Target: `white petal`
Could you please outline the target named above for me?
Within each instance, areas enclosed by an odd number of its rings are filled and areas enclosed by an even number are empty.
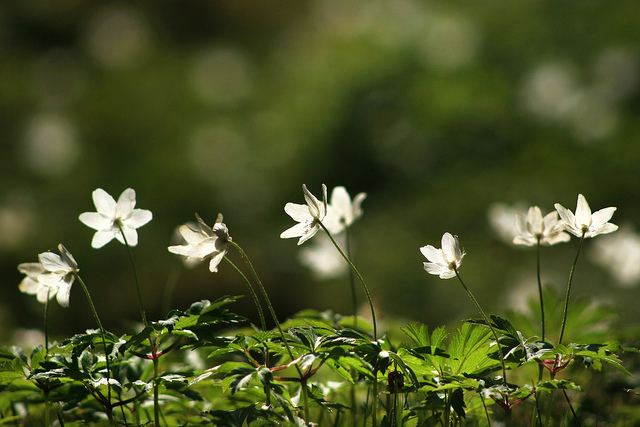
[[[122,232],[118,231],[115,235],[116,239],[121,243],[130,246],[128,247],[133,247],[137,246],[138,242],[138,235],[136,230],[126,225],[123,225]],[[126,238],[126,243],[124,239]],[[123,232],[124,234],[124,238],[123,237]]]
[[[543,232],[543,219],[541,211],[538,206],[534,206],[529,208],[527,219],[529,226],[530,232],[535,235],[541,235]]]
[[[555,202],[554,206],[559,215],[561,219],[567,227],[571,227],[575,228],[576,224],[576,221],[574,216],[572,212],[567,209],[560,204]]]
[[[286,230],[281,233],[280,238],[284,239],[291,238],[299,237],[303,235],[307,227],[304,223],[299,223],[295,225]]]
[[[303,186],[303,192],[306,203],[308,207],[309,214],[314,218],[322,218],[326,212],[323,212],[323,203],[318,200],[308,189],[304,183]]]
[[[98,231],[93,236],[91,244],[92,248],[97,249],[101,248],[108,243],[121,232],[117,229],[113,229]]]
[[[591,231],[584,236],[587,237],[595,237],[596,235],[603,234],[608,234],[613,232],[617,230],[618,226],[612,223],[607,223],[598,229],[591,232]]]
[[[65,272],[68,270],[68,266],[63,262],[60,256],[52,252],[45,252],[38,255],[39,260],[45,270],[51,272]]]
[[[317,233],[319,229],[319,225],[315,225],[307,230],[300,238],[297,243],[297,245],[301,245],[305,242],[313,237]]]
[[[49,300],[55,296],[55,290],[45,286],[41,286],[38,290],[36,294],[36,297],[39,303],[45,303],[49,298]]]
[[[184,224],[179,227],[178,230],[180,234],[187,243],[192,244],[196,244],[201,242],[210,236],[204,235],[197,230],[196,230],[188,224]]]
[[[424,268],[427,273],[440,276],[442,273],[449,270],[446,266],[443,265],[438,263],[424,262],[423,264]]]
[[[87,212],[80,214],[79,219],[82,223],[91,228],[95,230],[102,230],[110,228],[113,224],[113,220],[97,212]]]
[[[548,246],[554,245],[558,243],[566,242],[570,240],[570,236],[568,233],[564,232],[558,232],[560,233],[555,233],[550,235],[546,237],[541,240],[541,244]]]
[[[348,226],[351,224],[353,218],[352,211],[351,199],[344,186],[338,186],[333,189],[331,194],[330,205],[335,211],[339,218],[344,220]]]
[[[69,307],[69,301],[71,288],[73,281],[73,275],[71,281],[62,281],[58,289],[56,296],[58,303],[63,307]]]
[[[71,269],[69,270],[77,270],[78,266],[77,262],[73,256],[68,250],[61,242],[59,245],[58,243],[58,250],[60,253],[61,258],[64,263]]]
[[[367,194],[362,192],[356,195],[353,200],[352,204],[353,220],[357,219],[362,216],[362,210],[361,206],[363,201],[367,198]]]
[[[45,272],[45,271],[41,263],[31,262],[33,263],[23,263],[19,264],[17,268],[22,273],[34,277],[41,274]]]
[[[92,194],[93,201],[98,213],[100,213],[110,218],[115,218],[116,210],[116,201],[107,192],[100,188],[94,190]]]
[[[438,276],[442,279],[450,279],[454,277],[456,277],[456,275],[454,271],[449,269],[449,270],[442,271],[440,275]]]
[[[537,239],[532,237],[532,236],[523,235],[519,235],[513,238],[513,244],[517,245],[532,246],[533,246],[537,244]]]
[[[452,262],[456,263],[460,260],[462,255],[459,246],[458,239],[449,233],[447,231],[442,238],[442,252],[445,260],[448,264]]]
[[[19,286],[19,290],[24,293],[32,295],[37,293],[41,286],[37,281],[30,277],[26,277],[20,282]]]
[[[432,263],[436,263],[440,264],[445,265],[447,264],[444,258],[441,250],[434,247],[430,245],[427,245],[420,248],[420,252]]]
[[[586,200],[582,194],[578,195],[576,210],[575,215],[576,226],[580,228],[584,226],[589,226],[591,223],[591,210]]]
[[[612,217],[617,208],[614,207],[609,207],[596,211],[592,216],[592,224],[591,224],[593,228],[599,228],[608,222]]]
[[[327,215],[322,220],[323,225],[334,235],[337,235],[345,229],[345,225],[343,221],[341,221],[340,217],[336,210],[332,205],[328,205]]]
[[[135,191],[131,188],[126,188],[119,197],[116,208],[116,217],[119,218],[124,219],[128,218],[131,214],[135,206],[136,202],[136,195]]]
[[[287,214],[293,219],[298,222],[303,222],[311,220],[313,218],[310,213],[307,205],[292,203],[290,202],[285,205],[284,209]]]
[[[212,257],[210,262],[209,265],[209,270],[212,272],[217,272],[218,270],[218,266],[223,259],[225,255],[225,252],[218,252]]]
[[[556,227],[557,227],[558,219],[558,215],[557,211],[553,211],[544,216],[543,222],[545,233],[549,233],[550,232]]]
[[[136,229],[143,226],[152,220],[153,215],[151,211],[143,209],[134,209],[130,216],[126,219],[124,221],[125,224],[130,227]]]

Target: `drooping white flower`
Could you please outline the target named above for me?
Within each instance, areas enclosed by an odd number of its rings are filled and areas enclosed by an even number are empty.
[[[216,221],[213,227],[209,227],[198,214],[196,214],[197,224],[184,224],[179,227],[179,232],[186,242],[186,245],[177,245],[168,247],[169,252],[184,256],[190,260],[203,260],[208,257],[211,257],[209,266],[210,272],[217,272],[218,266],[226,254],[228,249],[228,243],[232,240],[227,227],[223,222],[223,218],[222,214],[218,214]]]
[[[37,262],[38,263],[22,263],[18,265],[18,269],[21,273],[26,275],[20,283],[19,286],[19,290],[24,293],[31,295],[36,295],[37,301],[43,303],[55,297],[58,291],[57,286],[52,286],[39,280],[40,276],[47,273],[41,263]]]
[[[586,200],[582,194],[578,194],[577,203],[575,214],[558,203],[554,205],[563,222],[565,230],[578,237],[591,238],[601,234],[607,234],[617,230],[618,226],[608,222],[614,214],[616,207],[608,207],[597,211],[592,214],[591,210]]]
[[[427,258],[428,262],[424,262],[424,269],[430,274],[437,275],[443,279],[449,279],[456,276],[456,270],[460,267],[462,259],[465,254],[460,247],[458,238],[447,232],[443,235],[441,243],[442,247],[439,249],[429,245],[421,247],[420,252]]]
[[[330,201],[325,218],[322,223],[334,234],[341,232],[345,228],[351,226],[358,218],[362,216],[362,211],[361,204],[367,196],[366,193],[359,193],[352,199],[344,186],[337,186],[332,191]]]
[[[151,211],[143,209],[135,209],[136,199],[136,192],[131,188],[125,189],[119,197],[117,202],[104,189],[98,188],[92,192],[93,201],[97,212],[84,212],[79,217],[81,222],[96,231],[92,240],[92,247],[97,249],[102,247],[115,238],[123,244],[126,244],[122,234],[126,237],[126,243],[130,246],[136,246],[138,242],[138,237],[136,229],[141,227],[153,219]]]
[[[298,223],[281,233],[280,238],[295,238],[299,236],[298,245],[300,245],[314,236],[321,227],[320,224],[327,214],[327,189],[326,185],[322,184],[323,201],[318,200],[307,188],[303,183],[303,191],[306,204],[287,203],[284,209],[287,214]]]
[[[62,307],[68,307],[71,287],[79,270],[77,263],[69,251],[62,244],[58,244],[58,248],[60,255],[50,252],[45,252],[38,255],[39,263],[26,263],[18,265],[18,269],[27,276],[21,283],[19,287],[21,291],[30,294],[35,294],[39,302],[43,303],[54,296]]]
[[[517,245],[534,246],[538,244],[538,240],[541,245],[549,246],[557,243],[569,241],[571,237],[564,230],[563,224],[559,222],[558,213],[554,210],[543,217],[541,210],[538,206],[531,206],[526,214],[517,214],[516,219],[517,235],[513,238],[513,243]]]

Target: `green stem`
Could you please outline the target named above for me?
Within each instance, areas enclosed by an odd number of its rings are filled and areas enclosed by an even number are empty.
[[[581,250],[584,240],[586,231],[583,231],[582,235],[580,239],[578,249],[571,268],[569,276],[568,281],[563,312],[563,318],[562,322],[560,335],[558,344],[561,346],[564,335],[566,324],[570,294],[571,291],[572,281],[575,269]]]
[[[154,348],[153,369],[154,367],[154,419],[155,427],[160,427],[160,420],[159,397],[159,384],[158,380],[159,366],[159,362],[158,358],[155,354],[156,352]]]
[[[358,310],[357,295],[356,291],[354,274],[352,269],[350,267],[349,271],[349,275],[350,287],[352,302],[352,307],[354,319],[354,328],[357,329],[358,315],[357,316]],[[351,247],[351,242],[350,231],[349,227],[345,223],[346,244],[347,254],[350,260],[352,258]]]
[[[325,232],[341,255],[349,265],[358,278],[362,286],[368,300],[372,317],[373,331],[373,337],[376,344],[378,344],[377,331],[377,326],[375,310],[369,289],[363,277],[351,260],[337,243],[331,233],[321,221],[317,222]],[[372,407],[372,416],[373,426],[377,427],[377,401],[378,395],[377,372],[377,368],[374,368],[373,396]]]
[[[50,288],[47,293],[47,296],[44,305],[44,327],[45,343],[45,347],[46,355],[48,355],[49,349],[48,323],[48,318],[49,300]]]
[[[540,243],[540,237],[538,237],[537,240],[537,280],[539,296],[541,317],[541,327],[542,341],[545,341],[545,317],[543,295],[543,291],[541,279],[540,253],[541,246]]]
[[[349,265],[358,278],[367,297],[371,312],[373,327],[373,337],[377,345],[377,325],[375,313],[375,309],[373,303],[369,289],[363,277],[351,260],[337,243],[331,233],[321,221],[317,222],[323,229],[343,258]]]
[[[499,340],[498,335],[493,326],[489,318],[473,294],[468,288],[462,279],[456,267],[453,268],[456,275],[469,297],[472,301],[491,330],[495,340],[500,358],[503,376],[503,382],[506,387],[507,383],[506,367],[503,354]]]
[[[486,405],[484,398],[481,393],[480,396],[484,411],[488,424],[489,427],[493,426],[492,425],[491,421]]]
[[[131,248],[127,240],[124,232],[122,226],[118,223],[118,227],[125,243],[127,250],[128,257],[132,268],[136,289],[137,298],[139,309],[140,314],[144,327],[148,327],[148,322],[146,316],[145,310],[144,309],[142,295],[138,278],[137,270],[135,264],[132,253]]]
[[[581,424],[576,412],[575,411],[567,393],[565,389],[562,389],[564,396],[572,414],[577,425],[580,426],[581,426]]]
[[[295,360],[293,353],[279,321],[276,314],[267,292],[254,267],[253,264],[241,246],[230,240],[227,242],[236,249],[247,266],[251,271],[253,276],[261,291],[261,292],[271,316],[278,330],[286,350],[291,361]],[[298,364],[293,364],[302,382],[305,378]],[[305,403],[305,409],[304,407],[305,414],[308,413],[308,409]],[[308,418],[304,419],[306,425],[308,422]]]
[[[304,415],[305,423],[308,423],[309,418],[310,420],[309,414],[308,395],[307,384],[306,380],[302,380],[304,381],[301,381],[301,386],[303,401]]]
[[[103,343],[106,364],[107,394],[107,404],[105,410],[110,421],[112,422],[111,401],[110,367],[109,356],[107,349],[105,334],[105,331],[99,317],[88,288],[80,275],[76,273],[75,276],[80,284],[88,302],[94,318],[100,330]]]
[[[444,421],[444,427],[449,427],[450,423],[450,414],[449,399],[449,395],[450,395],[449,391],[445,391],[445,396]]]
[[[51,426],[50,425],[50,416],[49,411],[50,413],[49,391],[45,391],[44,393],[45,397],[45,404],[44,421],[44,425],[47,427]]]
[[[225,255],[224,260],[234,268],[246,283],[248,287],[253,301],[258,313],[262,330],[266,332],[266,323],[263,311],[257,294],[253,286],[249,280],[244,273],[240,270],[238,266]]]

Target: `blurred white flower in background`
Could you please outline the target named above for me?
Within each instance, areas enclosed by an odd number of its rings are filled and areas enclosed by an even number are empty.
[[[0,250],[11,250],[28,243],[27,239],[34,233],[35,221],[32,209],[29,208],[27,203],[24,203],[19,200],[15,201],[9,200],[0,205]]]
[[[551,120],[561,120],[565,118],[570,110],[570,101],[579,90],[574,71],[568,66],[562,63],[550,62],[541,64],[532,70],[529,75],[525,77],[522,90],[522,99],[525,109],[542,119]]]
[[[519,231],[516,222],[517,215],[526,215],[526,210],[523,203],[519,203],[513,206],[502,203],[494,203],[489,208],[487,212],[487,217],[490,225],[497,234],[500,239],[506,243],[511,244]]]
[[[602,98],[611,102],[618,101],[626,97],[630,94],[637,88],[638,84],[639,59],[634,49],[627,48],[619,46],[614,46],[603,49],[595,59],[593,66],[594,82],[594,89]]]
[[[229,47],[214,47],[199,53],[195,57],[188,72],[188,82],[194,95],[204,102],[214,105],[227,106],[233,106],[247,99],[251,94],[253,87],[252,69],[247,58],[240,50]]]
[[[534,246],[538,244],[549,246],[557,243],[570,241],[570,237],[568,233],[564,232],[564,226],[559,222],[558,213],[554,210],[543,217],[540,207],[534,206],[529,208],[527,214],[518,214],[516,217],[516,227],[518,231],[517,235],[513,238],[513,243],[517,245]]]
[[[327,208],[327,214],[323,222],[332,234],[337,234],[349,227],[358,219],[362,216],[362,203],[367,197],[366,193],[357,193],[352,200],[345,187],[341,186],[336,186],[332,191],[329,204]]]
[[[349,268],[340,254],[333,245],[328,236],[322,234],[312,241],[309,245],[305,245],[299,252],[299,259],[301,263],[310,268],[316,278],[322,280],[327,280],[339,277],[347,273]],[[336,241],[341,247],[345,247],[345,234],[340,234],[334,237]]]
[[[26,165],[31,171],[44,176],[55,176],[68,173],[74,166],[79,156],[80,148],[76,138],[75,128],[66,118],[60,115],[49,113],[42,113],[33,117],[27,126],[23,143],[23,153]]]
[[[94,58],[107,67],[125,67],[133,64],[141,58],[148,45],[149,39],[149,32],[145,21],[134,8],[122,4],[107,6],[98,11],[90,20],[86,30],[85,43],[89,52]]]
[[[623,287],[631,287],[637,285],[640,280],[640,236],[635,232],[631,226],[627,225],[621,227],[618,233],[601,238],[595,243],[591,252],[591,258],[598,264],[609,271],[611,275],[615,278],[619,285]]]

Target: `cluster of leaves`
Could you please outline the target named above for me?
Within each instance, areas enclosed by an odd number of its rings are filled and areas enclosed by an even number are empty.
[[[48,351],[40,345],[27,355],[20,347],[0,350],[0,423],[8,425],[56,420],[61,425],[73,425],[87,422],[124,425],[148,425],[153,423],[153,388],[158,387],[162,425],[304,425],[305,421],[326,425],[370,424],[374,381],[378,388],[377,418],[383,426],[426,426],[456,423],[479,425],[506,418],[512,424],[529,424],[541,409],[542,421],[572,419],[562,394],[589,395],[576,404],[578,411],[602,423],[639,422],[636,386],[619,359],[633,350],[612,342],[555,346],[524,334],[507,319],[491,315],[508,368],[509,382],[502,381],[498,348],[487,325],[482,320],[467,320],[450,333],[442,326],[431,331],[422,323],[402,326],[402,343],[393,345],[389,336],[373,342],[367,321],[330,313],[305,310],[283,324],[287,344],[277,331],[259,331],[229,307],[238,297],[227,297],[214,301],[196,301],[187,311],[173,310],[165,320],[153,322],[137,334],[119,336],[106,332],[104,340],[99,330],[90,330],[53,345]],[[589,406],[593,384],[618,390],[607,399],[617,410],[598,414],[596,405]],[[606,376],[598,373],[608,366],[621,372]],[[585,313],[589,306],[577,304],[574,312]],[[154,376],[153,359],[158,360],[161,372]],[[540,366],[549,372],[536,380]],[[616,386],[606,382],[606,378],[614,379]]]

